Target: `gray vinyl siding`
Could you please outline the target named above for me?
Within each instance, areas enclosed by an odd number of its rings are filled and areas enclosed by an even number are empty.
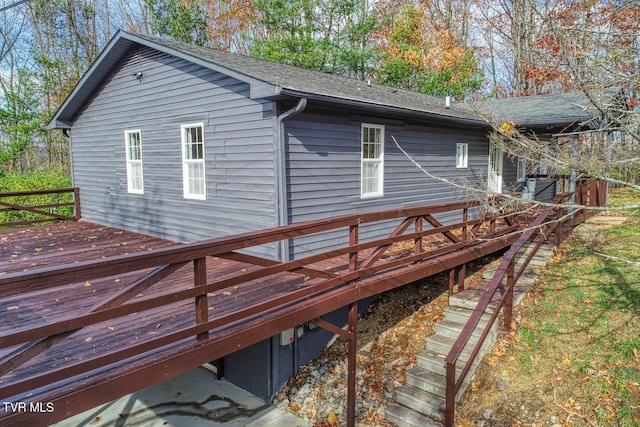
[[[470,196],[440,181],[428,177],[415,166],[397,149],[391,137],[395,136],[400,145],[417,161],[433,175],[458,181],[463,177],[472,182],[481,182],[487,171],[488,142],[485,133],[452,126],[442,127],[415,122],[372,117],[349,118],[349,112],[330,114],[311,109],[285,123],[287,158],[288,214],[290,223],[344,214],[438,203],[466,199]],[[360,183],[361,129],[362,123],[385,124],[384,165],[384,193],[383,197],[361,198]],[[348,230],[340,230],[323,236],[312,236],[295,240],[290,256],[297,257],[339,244],[345,244],[348,240]],[[361,239],[375,238],[389,232],[398,222],[392,222],[376,227],[367,226],[361,227]],[[459,141],[468,143],[468,169],[456,169],[456,145]],[[445,216],[438,217],[443,222],[461,220],[459,216],[450,219]]]
[[[82,213],[85,220],[183,242],[189,242],[275,226],[274,155],[274,106],[272,102],[249,100],[249,85],[229,77],[178,58],[144,47],[132,51],[85,107],[72,128],[73,183],[81,188]],[[192,200],[183,198],[181,124],[204,124],[204,151],[206,182],[206,200]],[[144,194],[128,194],[127,189],[124,130],[141,130]],[[257,251],[266,255],[274,255],[270,246]],[[142,78],[139,82],[133,75],[142,72]]]
[[[502,193],[509,193],[519,191],[521,191],[525,183],[517,181],[517,158],[512,159],[504,153],[503,164],[503,184]]]

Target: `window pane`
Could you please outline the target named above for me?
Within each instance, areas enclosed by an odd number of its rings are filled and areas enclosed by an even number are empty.
[[[362,189],[363,193],[375,193],[379,192],[379,180],[380,162],[374,161],[363,162]]]
[[[188,190],[189,194],[196,195],[204,195],[204,164],[199,162],[197,163],[191,163],[187,164],[188,172],[187,174],[188,178]]]

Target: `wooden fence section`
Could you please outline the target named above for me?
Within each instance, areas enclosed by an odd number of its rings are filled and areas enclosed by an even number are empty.
[[[0,227],[14,228],[15,227],[67,221],[77,221],[81,218],[79,188],[67,188],[65,189],[40,190],[17,192],[6,192],[0,193]]]
[[[502,312],[505,330],[511,329],[514,286],[540,247],[550,236],[556,235],[558,245],[568,231],[591,215],[585,208],[577,208],[570,213],[569,209],[550,206],[540,212],[518,239],[505,254],[486,290],[445,360],[446,370],[446,393],[445,426],[453,427],[455,420],[455,397],[461,387],[494,323]],[[606,203],[607,184],[594,179],[581,179],[576,181],[575,202],[587,207],[604,207]],[[497,304],[497,308],[504,308],[503,312],[499,309],[494,310],[480,337],[464,366],[457,367],[457,363],[464,348],[499,288],[503,290]],[[527,242],[534,242],[520,268],[515,272],[515,259]],[[563,205],[573,193],[560,193],[554,199],[551,204]],[[456,372],[460,373],[456,381]]]
[[[351,306],[350,325],[345,334],[355,350],[355,305],[360,300],[458,266],[511,245],[517,238],[518,225],[510,213],[482,214],[482,205],[477,200],[335,217],[185,245],[178,245],[147,252],[105,258],[0,275],[0,401],[51,402],[57,410],[48,414],[18,412],[0,413],[0,424],[27,423],[32,426],[46,425],[216,359],[280,333],[284,330],[311,320],[330,330],[338,329],[321,321],[320,317],[343,306]],[[243,249],[334,230],[344,231],[348,245],[284,263],[248,255]],[[365,241],[361,236],[361,226],[392,221],[397,225],[388,236]],[[355,354],[351,354],[348,381],[348,422],[351,427],[355,421]],[[451,220],[444,224],[438,218],[444,213]]]

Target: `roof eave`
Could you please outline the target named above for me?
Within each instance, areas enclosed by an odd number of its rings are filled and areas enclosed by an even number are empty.
[[[67,121],[57,120],[52,120],[47,124],[46,128],[50,130],[53,129],[70,129],[72,128],[71,123],[65,122]]]
[[[73,108],[73,111],[70,110],[74,101],[79,97],[86,98],[96,89],[99,84],[91,81],[97,70],[106,67],[106,59],[110,58],[110,54],[116,44],[120,42],[123,32],[118,31],[91,66],[87,70],[83,75],[74,88],[59,107],[47,125],[47,129],[65,128],[69,128],[73,118],[79,109],[78,107]],[[109,68],[113,69],[116,65],[113,65]]]
[[[436,112],[405,107],[387,105],[360,100],[306,92],[292,89],[282,88],[279,94],[299,98],[303,97],[308,99],[349,106],[364,108],[373,111],[383,113],[392,113],[405,114],[409,113],[418,116],[431,118],[436,120],[450,123],[452,122],[461,125],[470,125],[477,127],[489,129],[490,125],[485,120],[478,118],[468,118],[451,115],[447,115]]]
[[[79,81],[49,122],[47,128],[52,129],[61,128],[70,128],[78,111],[85,102],[102,83],[103,79],[100,77],[96,78],[98,74],[104,77],[116,68],[134,43],[140,44],[194,63],[229,76],[249,84],[250,88],[250,98],[255,99],[266,99],[270,97],[279,95],[280,87],[254,78],[190,54],[127,32],[119,30],[96,60]],[[115,46],[123,46],[118,51]],[[102,70],[101,74],[96,72]]]

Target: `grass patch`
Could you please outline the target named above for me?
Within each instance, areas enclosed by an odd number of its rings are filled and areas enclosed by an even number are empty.
[[[475,425],[487,408],[491,408],[495,418],[491,425],[529,426],[534,425],[611,426],[640,427],[640,217],[635,213],[623,227],[602,231],[603,238],[595,244],[571,239],[564,243],[553,263],[547,266],[515,312],[517,321],[515,332],[502,338],[492,353],[486,357],[476,375],[474,391],[466,394],[459,408],[459,425]],[[626,192],[621,199],[627,204],[639,203],[640,195]],[[497,389],[497,383],[506,385],[503,391]]]

